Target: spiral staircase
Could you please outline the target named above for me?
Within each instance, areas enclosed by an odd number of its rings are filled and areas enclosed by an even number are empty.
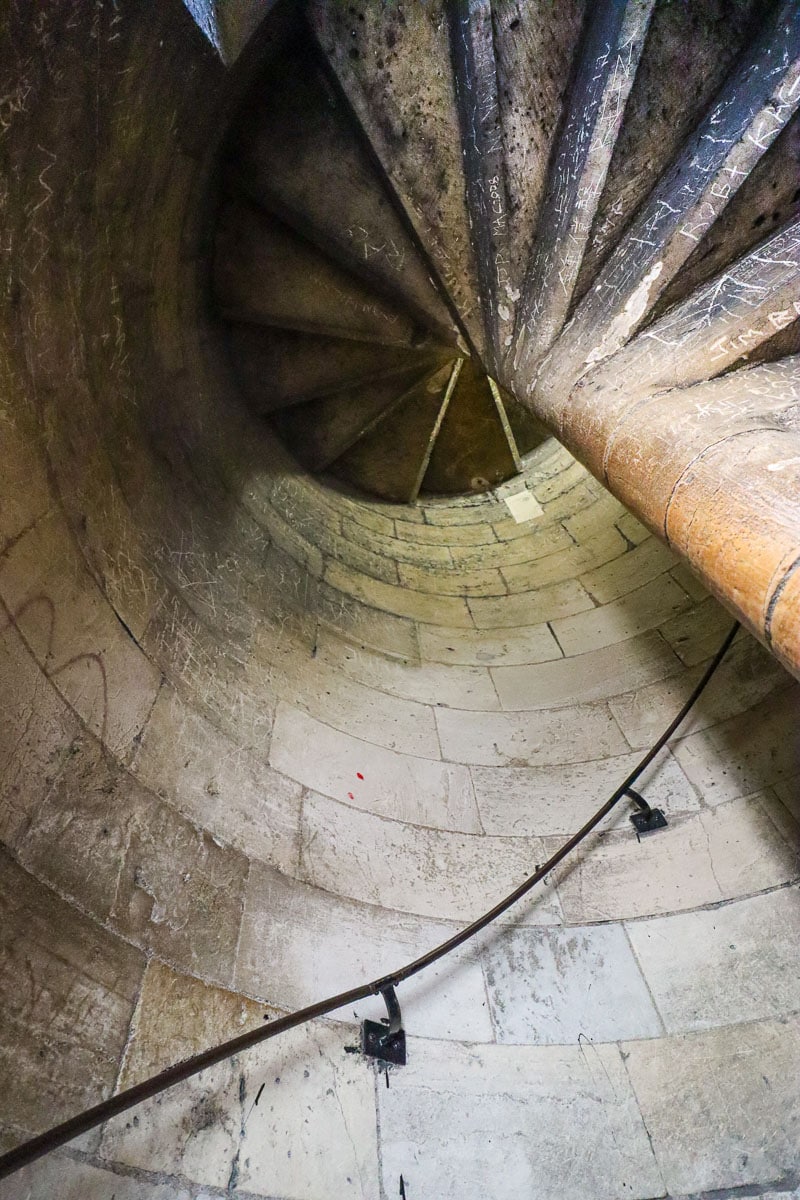
[[[11,2],[0,50],[10,83],[0,101],[3,325],[0,430],[9,444],[0,478],[0,681],[14,703],[0,707],[0,1151],[199,1049],[420,955],[471,920],[579,828],[687,697],[735,614],[745,625],[713,691],[641,786],[669,815],[669,831],[638,842],[623,814],[503,925],[400,993],[410,1048],[407,1068],[373,1072],[350,1044],[368,1005],[219,1066],[0,1183],[1,1200],[203,1200],[207,1197],[609,1200],[800,1196],[797,681],[800,670],[800,13],[796,0],[432,0],[428,2],[187,0],[182,4]]]
[[[608,4],[595,14],[578,3],[548,21],[542,11],[486,2],[466,5],[320,6],[273,10],[259,66],[222,152],[213,274],[214,303],[244,392],[305,469],[362,493],[411,504],[420,496],[480,493],[514,478],[550,431],[689,561],[707,585],[736,604],[750,627],[791,667],[798,661],[795,615],[798,581],[793,522],[774,517],[780,501],[764,463],[733,503],[742,540],[750,537],[755,502],[766,540],[760,577],[739,578],[738,552],[718,560],[689,532],[720,471],[735,479],[742,433],[761,433],[749,453],[792,462],[795,393],[779,370],[742,377],[749,398],[731,403],[725,373],[788,358],[800,346],[796,287],[798,188],[797,11],[792,4]],[[656,399],[673,389],[686,410],[676,438],[672,400],[665,418]],[[672,459],[659,488],[651,488],[666,437]],[[732,521],[729,501],[709,521]],[[754,398],[765,388],[776,394],[763,406]],[[646,406],[654,429],[641,428]]]
[[[388,500],[413,503],[419,495],[481,492],[515,476],[548,432],[530,410],[549,415],[594,363],[616,378],[615,354],[627,343],[650,346],[667,313],[699,323],[708,283],[763,243],[789,246],[800,206],[796,69],[797,15],[791,5],[608,4],[595,14],[574,3],[549,22],[540,11],[487,2],[465,5],[319,6],[272,12],[269,46],[224,147],[213,273],[215,303],[242,386],[255,412],[266,415],[302,466]],[[730,350],[711,329],[691,377],[671,366],[670,384],[700,383],[747,362],[774,361],[798,349],[799,316],[791,307],[794,280],[770,291],[781,321],[728,337]],[[628,389],[663,385],[657,363],[625,368]]]
[[[221,168],[224,199],[219,211],[214,266],[214,293],[220,318],[225,321],[234,364],[254,411],[267,415],[304,468],[390,501],[412,503],[421,495],[483,492],[519,473],[523,456],[546,438],[546,430],[496,382],[498,353],[480,313],[474,269],[469,260],[471,300],[459,285],[470,219],[462,204],[445,232],[454,296],[439,281],[436,261],[397,200],[389,176],[312,33],[295,15],[274,39],[267,62],[230,134]],[[460,142],[455,95],[450,100],[445,152],[451,159]],[[501,306],[507,313],[513,286],[509,276]]]

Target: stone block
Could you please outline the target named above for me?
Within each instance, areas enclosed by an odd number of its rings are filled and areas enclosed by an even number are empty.
[[[269,512],[266,526],[273,542],[283,553],[292,558],[315,578],[322,577],[324,562],[322,553],[318,546],[303,536],[298,530],[294,521],[291,523],[283,518],[276,510]]]
[[[759,723],[759,704],[788,682],[787,674],[769,653],[747,634],[740,634],[707,687],[679,728],[681,739],[751,709],[753,723]],[[678,677],[646,683],[634,691],[611,698],[608,705],[632,747],[645,749],[657,739],[688,698],[704,671],[699,667],[682,671],[671,651],[666,651],[680,673]],[[624,652],[624,647],[613,647],[619,652]]]
[[[448,547],[449,531],[436,529],[430,526],[407,523],[411,536],[406,538],[388,536],[366,529],[356,523],[345,520],[343,524],[343,537],[384,557],[390,562],[408,562],[431,567],[451,565],[452,559]],[[415,536],[419,530],[424,536]]]
[[[12,626],[7,626],[0,635],[0,694],[14,701],[0,705],[0,839],[11,848],[16,848],[29,819],[57,777],[78,728],[78,721],[41,669],[21,637]]]
[[[400,698],[413,700],[426,705],[455,706],[485,711],[499,708],[499,702],[489,672],[485,668],[451,665],[445,667],[442,663],[410,664],[387,658],[321,631],[317,641],[317,659],[327,667],[341,672],[362,684]]]
[[[313,887],[286,879],[274,871],[254,864],[249,883],[236,971],[236,986],[252,995],[261,995],[291,1010],[397,970],[455,934],[459,926],[347,901]],[[399,991],[405,1029],[418,1036],[479,1042],[492,1041],[493,1033],[487,1008],[483,975],[473,947],[466,946],[405,982]],[[341,1014],[341,1019],[356,1023],[368,1017],[376,1021],[387,1014],[381,998],[365,1000]],[[351,1027],[349,1041],[358,1035]]]
[[[774,786],[773,790],[796,821],[800,822],[800,777],[796,776],[790,779],[782,781]]]
[[[503,708],[512,711],[523,711],[534,708],[578,703],[606,698],[610,692],[647,685],[683,671],[680,662],[657,633],[646,633],[631,638],[622,643],[551,662],[519,666],[492,667],[491,675]],[[627,734],[627,728],[620,722],[623,732]],[[612,705],[612,710],[619,721],[616,709]],[[662,725],[669,723],[669,715]]]
[[[289,705],[280,704],[270,754],[270,763],[275,769],[311,789],[367,811],[414,823],[469,832],[479,832],[480,824],[468,769],[462,765],[446,763],[395,752],[333,729]]]
[[[0,856],[0,984],[3,1018],[0,1030],[0,1119],[30,1133],[39,1132],[112,1094],[145,965],[143,954],[96,925],[34,879],[2,852]]]
[[[176,1063],[254,1028],[262,1026],[266,1016],[277,1015],[264,1005],[232,992],[211,986],[191,976],[177,973],[156,959],[151,959],[146,970],[118,1084],[120,1090],[130,1087]]]
[[[572,517],[591,505],[596,498],[596,493],[590,486],[591,477],[583,479],[558,496],[547,502],[543,506],[546,520],[561,520],[566,517]]]
[[[455,709],[435,709],[443,757],[454,762],[491,766],[526,766],[580,762],[626,752],[628,747],[605,704],[584,704],[561,709],[543,709],[523,715],[514,713],[493,713],[477,714]]]
[[[649,1132],[666,1190],[672,1195],[723,1194],[774,1196],[796,1195],[794,1191],[783,1192],[778,1182],[800,1171],[800,1094],[796,1085],[800,1072],[800,1022],[796,1017],[756,1024],[740,1023],[731,1028],[628,1044],[623,1048],[627,1069]]]
[[[373,1070],[360,1056],[348,1054],[344,1048],[345,1027],[332,1024],[319,1023],[290,1032],[248,1053],[243,1063],[247,1076],[246,1092],[241,1103],[243,1126],[236,1181],[242,1192],[281,1196],[289,1200],[330,1200],[331,1196],[370,1200],[378,1195],[379,1181]],[[262,1083],[266,1084],[257,1106],[254,1100]]]
[[[528,564],[502,566],[502,572],[511,592],[521,592],[537,587],[543,587],[572,582],[577,584],[577,577],[585,572],[622,557],[627,551],[626,543],[617,530],[611,527],[577,545],[571,545]]]
[[[687,562],[680,559],[670,572],[673,579],[680,584],[693,599],[699,603],[709,599],[709,592],[690,568]]]
[[[398,584],[398,570],[394,559],[384,554],[367,548],[351,537],[346,536],[334,540],[328,553],[335,561],[343,563],[358,571],[389,584]],[[377,536],[367,534],[367,538]]]
[[[670,577],[655,580],[629,593],[621,599],[584,613],[564,617],[553,621],[553,630],[566,656],[583,653],[623,641],[633,636],[658,627],[669,618],[691,606],[690,598]]]
[[[474,547],[450,547],[455,566],[469,570],[496,567],[504,568],[520,564],[530,564],[533,572],[537,561],[574,546],[573,541],[560,525],[553,524],[533,531],[528,530],[524,535],[515,537],[512,541],[503,541],[497,544]]]
[[[615,600],[657,578],[675,566],[678,559],[672,550],[652,536],[638,546],[603,566],[587,572],[580,577],[580,581],[596,602],[602,605]]]
[[[694,666],[711,658],[719,648],[732,625],[733,618],[714,597],[709,597],[690,609],[669,619],[659,626],[659,632],[687,666]]]
[[[431,625],[419,624],[418,631],[420,653],[423,660],[447,664],[483,666],[508,666],[543,662],[561,657],[561,652],[547,624],[509,628],[499,636],[487,630],[450,629]]]
[[[487,834],[511,836],[571,836],[614,791],[639,762],[640,755],[628,754],[575,764],[535,767],[472,767],[471,771],[482,826]],[[696,794],[669,751],[664,751],[636,784],[653,806],[664,808],[669,817],[696,811],[699,805]],[[631,830],[628,818],[633,809],[629,801],[624,800],[603,823],[602,829],[617,828]]]
[[[687,776],[699,790],[708,804],[713,805],[754,792],[793,777],[800,769],[800,741],[797,733],[800,708],[800,686],[793,684],[787,688],[771,693],[754,714],[746,713],[729,719],[711,728],[673,741],[673,751]]]
[[[301,786],[276,772],[247,749],[222,733],[202,714],[191,708],[170,686],[165,684],[153,709],[131,764],[132,773],[193,823],[209,832],[219,841],[289,872],[295,866],[298,849],[297,841]]]
[[[141,728],[154,700],[159,684],[159,673],[119,622],[88,571],[63,520],[55,514],[41,520],[14,545],[0,566],[0,592],[15,624],[52,682],[92,730],[118,752],[126,751]]]
[[[304,710],[315,719],[347,735],[399,753],[434,759],[439,759],[440,753],[432,707],[412,700],[401,699],[356,681],[328,666],[318,655],[301,657],[272,670],[271,675],[273,686],[286,702]]]
[[[565,520],[564,525],[577,543],[581,544],[609,528],[627,514],[624,505],[607,491],[603,490],[593,504],[576,515]],[[580,469],[585,473],[585,467]]]
[[[505,1044],[572,1044],[584,1038],[590,1043],[660,1036],[662,1026],[621,924],[560,929],[536,929],[520,928],[498,931],[482,952],[489,1004],[498,1043]]]
[[[775,798],[767,793],[670,821],[669,828],[637,841],[633,828],[591,836],[554,874],[567,920],[576,922],[620,919],[695,908],[779,885],[797,877],[799,868],[800,832]],[[555,852],[556,840],[547,842],[548,853]]]
[[[618,1048],[609,1045],[549,1046],[476,1046],[410,1041],[408,1066],[394,1076],[390,1089],[378,1088],[382,1179],[386,1195],[396,1195],[401,1173],[408,1196],[449,1200],[484,1200],[488,1197],[525,1197],[543,1194],[563,1200],[618,1200],[622,1194],[642,1200],[663,1194],[664,1188]]]
[[[151,536],[150,529],[157,529],[158,514],[148,515],[143,521],[141,512],[131,509],[115,481],[111,481],[104,488],[104,504],[92,506],[91,517],[85,514],[85,505],[78,505],[79,510],[74,519],[80,548],[109,603],[139,642],[155,612],[158,600],[168,595],[168,584],[161,572],[159,558],[163,548],[159,535]]]
[[[533,483],[532,489],[538,501],[544,505],[554,500],[585,480],[587,476],[586,468],[570,456],[559,463],[549,476]],[[565,456],[569,453],[564,451]]]
[[[451,501],[438,505],[427,504],[424,509],[426,523],[436,528],[449,528],[455,526],[484,526],[495,519],[504,519],[507,515],[507,510],[504,505],[483,497],[476,496],[465,499],[461,498],[460,502],[455,504]]]
[[[390,613],[382,612],[336,590],[324,582],[320,582],[315,590],[314,609],[321,625],[328,627],[357,642],[371,647],[382,653],[407,660],[416,660],[419,655],[414,621]]]
[[[652,536],[647,528],[629,512],[625,512],[614,521],[617,528],[627,540],[637,546]]]
[[[497,630],[510,627],[538,625],[594,608],[593,602],[581,585],[573,580],[549,586],[543,586],[535,590],[526,590],[508,597],[488,598],[471,598],[468,603],[475,625],[479,629]],[[531,571],[527,584],[528,588],[535,587],[538,577],[538,568]]]
[[[472,921],[523,881],[544,857],[539,839],[526,837],[487,837],[419,827],[388,820],[336,803],[328,798],[308,795],[303,807],[301,869],[307,881],[327,892],[402,912],[466,923]],[[536,912],[529,911],[528,920],[549,922],[561,920],[556,896],[542,889],[536,898]]]
[[[367,605],[416,620],[437,624],[468,628],[474,627],[465,601],[457,597],[433,595],[406,587],[396,587],[368,577],[340,564],[331,562],[326,565],[325,581],[340,592],[354,597]]]
[[[191,1200],[192,1193],[185,1181],[178,1180],[155,1183],[149,1178],[135,1178],[116,1172],[112,1168],[98,1166],[75,1158],[65,1153],[55,1153],[42,1158],[8,1179],[0,1181],[0,1200],[55,1200],[106,1200],[109,1196],[116,1200]]]
[[[668,1032],[678,1032],[723,1026],[742,1027],[738,1023],[770,1017],[783,1017],[796,1011],[800,974],[800,950],[796,933],[800,916],[800,893],[795,886],[741,900],[719,907],[628,924],[627,928],[632,945]],[[726,1033],[735,1045],[737,1033]]]
[[[402,536],[396,530],[397,521],[375,510],[375,505],[369,506],[362,504],[352,504],[347,507],[349,517],[364,528],[389,537]],[[416,528],[416,522],[408,522]]]
[[[423,525],[397,520],[395,524],[397,538],[405,542],[414,542],[417,546],[436,547],[463,546],[478,546],[494,543],[496,539],[491,527],[481,523],[473,524]]]
[[[506,545],[520,541],[529,541],[533,533],[540,535],[545,530],[555,535],[562,545],[572,545],[572,541],[556,523],[556,518],[546,513],[527,488],[520,493],[526,511],[519,515],[519,521],[513,516],[507,516],[503,519],[495,520],[490,527],[499,542]],[[531,512],[527,511],[526,495],[530,497]],[[514,502],[514,497],[509,497],[506,504],[508,511],[508,504]]]
[[[457,567],[451,567],[444,572],[441,567],[430,570],[400,562],[398,569],[401,583],[422,592],[429,592],[434,595],[471,596],[505,596],[507,588],[501,572],[496,569],[461,569]]]
[[[154,805],[153,797],[104,751],[97,740],[77,723],[58,771],[48,788],[42,790],[37,804],[18,839],[17,854],[25,867],[98,920],[106,922],[110,916],[120,883],[131,828],[149,817]]]
[[[105,1123],[99,1155],[101,1159],[120,1167],[172,1176],[218,1188],[226,1188],[231,1177],[241,1136],[242,1108],[240,1098],[240,1078],[245,1077],[244,1091],[247,1095],[247,1079],[236,1057],[206,1070]]]
[[[0,480],[0,552],[4,552],[8,545],[49,510],[53,502],[47,477],[45,457],[37,443],[38,435],[32,419],[27,420],[21,412],[13,410],[9,400],[8,380],[3,379],[3,398],[0,402],[0,425],[3,431],[3,471]],[[3,375],[11,369],[10,359],[4,355]]]
[[[248,664],[251,654],[251,636],[241,637],[237,635],[223,638],[200,619],[181,594],[171,593],[163,604],[159,602],[154,616],[142,640],[143,647],[167,679],[185,696],[191,696],[196,706],[219,728],[245,745],[261,744],[268,735],[271,723],[274,699],[268,690],[262,689],[256,698],[246,688]]]
[[[224,985],[230,982],[239,930],[249,861],[239,851],[221,846],[165,804],[154,802],[134,820],[128,833],[127,850],[111,920],[124,936],[187,970]]]

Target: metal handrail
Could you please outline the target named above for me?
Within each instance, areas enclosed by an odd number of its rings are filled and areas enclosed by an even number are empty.
[[[94,1106],[23,1143],[0,1157],[0,1179],[5,1177],[100,1124],[207,1068],[293,1028],[369,997],[386,993],[459,947],[501,916],[543,879],[573,850],[577,847],[630,790],[635,782],[681,724],[709,682],[731,645],[740,626],[736,621],[701,678],[675,718],[634,769],[584,825],[529,877],[497,904],[462,930],[412,962],[389,974],[301,1009],[188,1058]]]

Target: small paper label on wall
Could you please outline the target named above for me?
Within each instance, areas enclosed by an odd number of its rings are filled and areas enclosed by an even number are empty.
[[[527,489],[505,498],[505,503],[513,519],[518,523],[534,519],[543,515],[543,509],[536,499]]]

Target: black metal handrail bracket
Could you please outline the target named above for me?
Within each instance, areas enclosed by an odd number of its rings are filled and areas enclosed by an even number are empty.
[[[735,622],[719,649],[675,718],[634,769],[584,825],[526,880],[482,916],[436,947],[394,972],[301,1009],[186,1059],[96,1105],[23,1143],[0,1157],[0,1179],[7,1176],[100,1124],[200,1072],[228,1058],[296,1027],[372,996],[382,995],[387,1005],[390,1023],[377,1025],[378,1032],[364,1036],[363,1049],[387,1061],[400,1061],[400,1045],[405,1062],[405,1042],[400,1020],[400,1011],[395,989],[403,982],[436,962],[475,936],[507,911],[541,881],[589,835],[623,798],[630,795],[634,784],[682,723],[722,662],[739,629],[739,623]],[[644,815],[656,813],[635,792],[632,798]],[[388,1057],[394,1051],[399,1057]]]

